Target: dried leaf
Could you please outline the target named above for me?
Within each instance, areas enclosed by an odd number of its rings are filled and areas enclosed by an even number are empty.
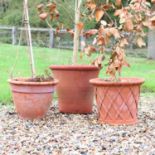
[[[139,47],[146,46],[146,44],[142,38],[140,37],[138,37],[137,40],[137,44]]]
[[[132,21],[129,17],[128,20],[127,18],[124,24],[124,30],[130,32],[134,29],[134,26]]]
[[[102,68],[102,63],[105,58],[105,56],[103,54],[101,55],[94,60],[91,64],[97,67]]]
[[[154,26],[155,26],[155,16],[154,16],[149,20],[151,21],[151,25]]]
[[[84,23],[83,22],[79,22],[78,24],[77,22],[77,27],[80,33],[82,31],[84,27]]]
[[[96,8],[96,4],[91,0],[87,0],[86,5],[87,8],[91,10],[94,10]]]
[[[122,13],[122,9],[119,9],[115,11],[114,16],[118,16]]]
[[[128,43],[128,42],[126,38],[122,38],[124,39],[121,39],[120,43],[120,47],[124,47],[129,44]]]
[[[48,3],[47,6],[49,8],[49,12],[53,13],[56,9],[56,3],[52,2],[54,3]]]
[[[90,30],[89,30],[85,32],[84,33],[83,35],[87,38],[88,38],[96,34],[97,34],[98,30],[96,29],[92,29]]]
[[[103,36],[99,36],[97,39],[97,44],[98,46],[102,46],[105,45],[105,40]]]
[[[67,29],[67,32],[72,36],[70,37],[74,37],[74,31],[71,29]]]
[[[39,11],[40,11],[44,8],[44,4],[41,4],[37,5],[38,12]]]
[[[116,0],[116,2],[115,3],[117,7],[118,5],[118,7],[122,5],[122,0]]]
[[[115,38],[116,39],[120,38],[120,34],[117,28],[110,28],[109,30],[110,32]]]
[[[104,15],[104,11],[101,9],[97,9],[95,13],[95,17],[97,22],[99,22],[103,16]]]
[[[105,11],[109,10],[112,6],[112,4],[108,3],[110,4],[104,4],[100,7],[103,8],[104,12]]]
[[[45,13],[41,13],[39,16],[41,20],[46,20],[47,16],[48,18],[48,13],[44,12]]]
[[[96,52],[96,48],[94,46],[90,45],[88,45],[84,50],[84,51],[87,56],[91,56],[92,53]]]
[[[152,3],[155,3],[155,0],[151,0]]]

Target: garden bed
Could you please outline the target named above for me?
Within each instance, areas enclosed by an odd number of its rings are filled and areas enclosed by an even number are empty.
[[[99,125],[96,120],[97,117],[96,112],[96,106],[94,106],[94,113],[87,115],[74,115],[60,114],[58,111],[57,102],[54,103],[49,112],[45,118],[40,120],[36,120],[32,122],[19,119],[12,107],[2,106],[0,110],[0,154],[10,154],[8,155],[16,154],[23,155],[27,154],[36,155],[50,155],[48,154],[57,155],[85,155],[120,154],[124,154],[128,155],[133,154],[155,154],[155,95],[146,95],[142,94],[141,101],[139,105],[139,124],[132,126],[121,126]]]

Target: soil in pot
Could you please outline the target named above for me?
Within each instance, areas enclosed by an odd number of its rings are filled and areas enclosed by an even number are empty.
[[[50,66],[51,69],[55,78],[59,80],[59,84],[57,87],[58,98],[59,106],[59,111],[65,113],[84,114],[91,113],[92,111],[92,107],[93,103],[94,95],[93,87],[90,85],[89,80],[98,76],[99,72],[99,68],[95,67],[96,66],[82,65],[62,65],[64,66],[58,65],[52,66]]]
[[[140,93],[140,87],[144,80],[139,78],[123,78],[118,82],[111,82],[106,80],[98,79],[94,79],[90,80],[90,83],[94,85],[95,89],[96,99],[98,110],[98,116],[99,122],[104,123],[106,123],[114,125],[133,124],[137,123],[138,104]]]
[[[23,78],[11,79],[9,81],[11,87],[13,99],[13,101],[15,105],[16,111],[20,117],[24,118],[25,119],[32,119],[41,118],[45,115],[49,108],[52,101],[52,94],[54,91],[55,86],[58,82],[58,80],[50,79],[39,79],[38,77],[34,79],[27,78]]]

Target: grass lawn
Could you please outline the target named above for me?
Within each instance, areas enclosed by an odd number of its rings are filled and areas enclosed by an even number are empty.
[[[0,79],[0,102],[3,103],[10,103],[11,101],[11,96],[8,83],[7,81],[10,76],[11,68],[12,70],[13,65],[16,64],[16,66],[14,70],[14,77],[29,76],[30,76],[29,57],[27,52],[27,48],[25,47],[19,46],[21,47],[4,44],[0,44],[0,72],[1,70]],[[147,60],[146,58],[139,58],[134,55],[132,56],[128,56],[128,61],[132,67],[128,68],[124,68],[123,71],[122,76],[127,77],[140,77],[145,78],[146,81],[142,88],[143,93],[144,92],[155,92],[155,61],[151,60]],[[56,49],[40,48],[36,48],[35,46],[34,51],[35,61],[37,72],[38,75],[43,74],[45,69],[48,68],[49,65],[54,64],[71,64],[72,51],[71,53],[71,51]],[[91,59],[93,59],[93,58],[89,58],[89,60],[85,57],[78,63],[83,64],[88,64]],[[100,74],[100,77],[105,77],[105,68],[104,66]],[[16,59],[16,56],[18,52],[18,59]],[[96,55],[93,55],[94,58]]]

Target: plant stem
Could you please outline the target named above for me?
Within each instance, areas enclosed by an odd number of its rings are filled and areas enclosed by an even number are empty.
[[[75,0],[75,21],[74,36],[74,42],[73,55],[72,62],[74,65],[77,64],[78,57],[79,43],[79,39],[80,35],[77,25],[79,23],[80,19],[80,8],[82,1],[83,0]]]

